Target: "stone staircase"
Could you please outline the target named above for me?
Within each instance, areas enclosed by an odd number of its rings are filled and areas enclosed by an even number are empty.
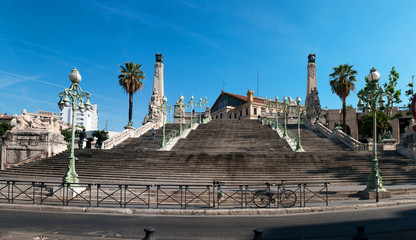
[[[329,182],[333,185],[349,185],[365,184],[370,171],[371,152],[364,152],[354,151],[303,127],[301,132],[302,140],[302,145],[306,152],[292,152],[286,141],[280,138],[276,132],[269,127],[260,125],[254,120],[213,120],[205,125],[200,125],[185,138],[180,140],[171,151],[158,151],[162,135],[162,129],[157,129],[156,140],[152,140],[150,131],[138,138],[130,139],[110,150],[96,150],[88,149],[76,150],[76,170],[81,182],[93,183],[162,184],[212,184],[212,181],[223,181],[229,184],[262,184],[267,181],[277,183],[283,179],[290,183],[318,183]],[[67,150],[61,154],[0,172],[0,179],[9,179],[37,181],[60,181],[66,169],[69,154]],[[383,178],[384,184],[407,184],[416,183],[416,167],[396,152],[380,152],[380,171]],[[179,128],[179,124],[166,124],[166,133]],[[289,125],[288,130],[296,132],[296,127]]]
[[[156,150],[160,148],[160,144],[162,140],[163,132],[163,127],[160,127],[162,128],[156,129],[155,140],[152,139],[152,131],[150,130],[138,138],[130,138],[126,140],[120,144],[114,147],[113,149],[121,149],[129,151],[143,151]],[[177,130],[181,129],[179,124],[168,123],[166,124],[165,125],[165,132],[167,136],[172,130]]]

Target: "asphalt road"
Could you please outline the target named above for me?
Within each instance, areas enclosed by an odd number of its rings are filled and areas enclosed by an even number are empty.
[[[367,235],[373,239],[381,240],[386,239],[416,239],[416,205],[407,205],[409,206],[317,213],[271,216],[153,216],[119,215],[76,214],[49,212],[35,212],[11,210],[0,210],[0,239],[40,239],[42,235],[50,239],[143,239],[145,235],[143,229],[149,226],[156,228],[154,235],[158,239],[254,239],[253,229],[260,228],[264,230],[263,239],[334,239],[338,240],[351,239],[357,225],[365,225]]]

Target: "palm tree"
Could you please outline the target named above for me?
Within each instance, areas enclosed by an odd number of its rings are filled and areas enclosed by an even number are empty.
[[[119,83],[129,95],[129,121],[126,127],[132,127],[132,119],[133,99],[133,94],[137,91],[142,89],[143,87],[143,83],[144,82],[140,81],[145,79],[144,73],[139,68],[143,65],[132,63],[134,62],[127,62],[129,63],[125,63],[125,66],[119,65],[121,67],[120,72],[122,73],[118,76],[119,82]]]
[[[342,101],[343,123],[343,130],[345,134],[347,127],[346,122],[346,99],[349,95],[355,88],[354,82],[357,81],[355,76],[358,72],[352,69],[353,65],[342,64],[337,67],[333,68],[334,72],[328,76],[331,76],[330,84],[332,92],[338,95]]]

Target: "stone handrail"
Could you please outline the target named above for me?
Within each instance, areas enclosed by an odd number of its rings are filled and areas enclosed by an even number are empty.
[[[362,143],[357,140],[346,134],[340,130],[337,130],[333,131],[333,136],[337,139],[342,142],[349,147],[356,150],[364,150],[368,147],[366,145]]]
[[[136,130],[129,128],[126,129],[120,133],[109,139],[108,139],[102,143],[102,149],[110,149],[131,137],[138,137],[145,133],[147,131],[151,129],[153,125],[153,123],[149,122],[147,123]]]
[[[315,126],[318,131],[319,131],[327,137],[330,138],[332,136],[333,132],[322,124],[323,123],[317,123],[313,126]]]
[[[147,122],[146,124],[139,128],[134,131],[134,137],[139,137],[151,129],[155,125],[151,122]]]

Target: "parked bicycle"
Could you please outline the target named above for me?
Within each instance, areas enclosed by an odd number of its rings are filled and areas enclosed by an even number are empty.
[[[284,207],[287,208],[293,207],[296,203],[297,199],[297,197],[294,191],[285,188],[284,184],[284,180],[282,180],[282,184],[278,186],[278,191],[274,193],[271,189],[271,186],[275,186],[275,184],[273,184],[266,182],[267,187],[263,190],[258,190],[254,193],[253,197],[253,201],[256,206],[260,208],[264,208],[269,206],[271,202],[272,203],[278,206],[279,206],[279,204]],[[278,202],[275,201],[278,200]]]

